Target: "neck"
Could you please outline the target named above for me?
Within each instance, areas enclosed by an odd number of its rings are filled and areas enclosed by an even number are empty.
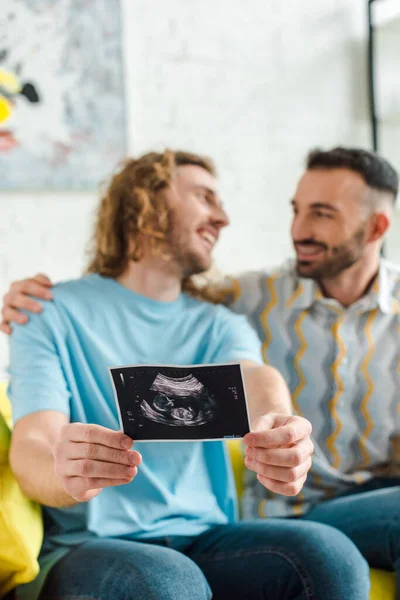
[[[181,279],[177,273],[169,272],[166,268],[165,262],[161,264],[154,260],[143,260],[139,262],[130,262],[125,272],[117,278],[118,282],[134,292],[158,301],[165,302],[173,302],[178,298],[181,292],[182,284]]]
[[[332,298],[338,301],[342,306],[347,307],[355,303],[368,292],[379,270],[379,256],[375,256],[373,260],[369,260],[366,265],[366,261],[361,260],[342,272],[337,277],[329,279],[322,279],[318,282],[325,297]]]

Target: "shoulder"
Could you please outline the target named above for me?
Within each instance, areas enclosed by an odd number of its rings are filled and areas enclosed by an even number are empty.
[[[197,322],[201,321],[205,322],[214,327],[236,325],[240,323],[243,319],[240,315],[236,314],[229,308],[221,304],[216,304],[203,300],[194,298],[184,293],[185,303],[184,309],[186,315],[192,314],[196,319]]]
[[[223,305],[218,305],[185,296],[185,322],[189,320],[191,329],[195,330],[197,336],[201,335],[203,344],[207,349],[207,361],[212,363],[246,359],[261,363],[260,344],[256,334],[252,328],[247,317],[234,313]]]
[[[296,288],[299,282],[295,267],[294,261],[291,260],[276,268],[253,271],[247,272],[232,280],[232,286],[233,308],[239,312],[251,312],[258,307],[263,306],[269,303],[279,304],[288,300]]]
[[[53,301],[49,303],[53,305],[55,310],[60,312],[60,314],[67,314],[72,319],[80,314],[86,314],[95,308],[99,310],[110,302],[110,296],[115,295],[115,289],[110,279],[101,276],[96,274],[89,274],[78,279],[66,281],[56,284],[53,289]]]
[[[107,279],[95,274],[89,274],[78,279],[70,280],[58,283],[53,287],[53,294],[55,303],[61,303],[67,300],[84,298],[104,292],[107,286]]]
[[[186,313],[191,313],[211,319],[223,318],[225,316],[231,314],[231,311],[221,304],[215,304],[209,301],[193,297],[189,294],[183,292],[183,303],[184,309]]]
[[[52,290],[53,296],[53,300],[49,301],[41,301],[42,309],[40,313],[32,313],[24,311],[27,315],[29,320],[25,325],[14,325],[12,339],[17,337],[20,339],[41,335],[42,336],[51,337],[65,329],[65,312],[77,312],[82,305],[86,304],[92,306],[93,285],[95,284],[95,277],[91,275],[74,280],[67,281],[55,284]]]
[[[244,283],[256,281],[256,282],[285,280],[286,279],[296,277],[295,264],[293,260],[288,260],[278,266],[245,272],[237,277],[236,280],[242,283]]]

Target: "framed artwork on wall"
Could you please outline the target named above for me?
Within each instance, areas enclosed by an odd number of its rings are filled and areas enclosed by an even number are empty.
[[[126,152],[126,112],[123,75],[121,6],[119,0],[3,0],[0,21],[0,190],[92,190],[107,177]]]

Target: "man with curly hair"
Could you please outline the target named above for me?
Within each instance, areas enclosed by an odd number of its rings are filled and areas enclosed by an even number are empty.
[[[262,487],[284,495],[298,495],[307,477],[313,450],[310,421],[291,414],[290,396],[281,376],[271,367],[262,365],[259,343],[246,318],[194,296],[207,294],[198,290],[192,276],[208,270],[213,250],[228,219],[219,197],[214,167],[210,160],[184,152],[165,151],[127,161],[111,181],[100,203],[87,276],[54,287],[50,301],[25,324],[16,325],[11,336],[11,383],[9,391],[15,424],[10,455],[11,465],[25,494],[44,506],[45,538],[40,559],[42,572],[34,584],[17,590],[19,597],[50,599],[69,598],[191,600],[244,600],[368,599],[368,568],[351,542],[341,533],[316,523],[299,523],[289,520],[235,522],[235,491],[224,442],[144,442],[132,450],[134,441],[118,429],[118,418],[107,370],[109,364],[209,364],[241,361],[250,405],[251,432],[244,437],[245,445],[261,456],[253,468]],[[35,301],[24,297],[23,308],[36,311]],[[29,292],[35,294],[39,282],[29,282]]]

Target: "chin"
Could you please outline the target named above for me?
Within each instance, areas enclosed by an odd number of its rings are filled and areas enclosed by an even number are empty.
[[[316,267],[309,265],[305,265],[298,262],[296,264],[296,269],[297,273],[300,277],[307,278],[316,278],[318,275],[318,267]]]
[[[209,270],[212,264],[211,258],[207,258],[196,255],[196,256],[187,257],[189,258],[186,265],[185,272],[186,277],[202,274]]]
[[[201,275],[205,273],[210,269],[211,265],[211,263],[206,264],[202,263],[204,264],[198,264],[195,266],[191,266],[189,274],[188,272],[188,276]]]

